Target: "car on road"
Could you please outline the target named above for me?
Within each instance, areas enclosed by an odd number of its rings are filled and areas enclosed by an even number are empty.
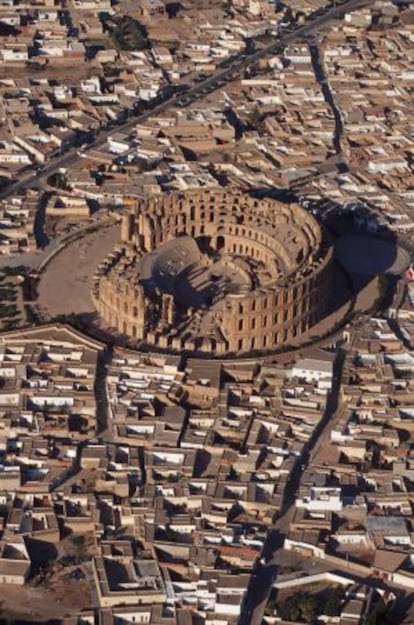
[[[184,98],[177,100],[177,102],[176,102],[179,107],[184,107],[188,105],[192,100],[191,98]]]
[[[190,85],[186,84],[181,84],[179,85],[173,85],[171,86],[171,90],[174,96],[177,95],[182,95],[186,93],[191,87]]]
[[[207,79],[208,77],[208,75],[203,73],[199,73],[194,79],[195,84],[196,83],[201,82]]]

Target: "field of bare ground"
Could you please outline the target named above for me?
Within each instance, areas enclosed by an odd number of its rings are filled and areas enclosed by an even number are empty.
[[[89,585],[85,579],[75,579],[63,578],[59,576],[47,588],[43,585],[35,587],[31,583],[24,587],[13,586],[6,584],[0,584],[1,619],[11,622],[20,619],[32,622],[46,621],[52,619],[57,619],[89,606],[91,599]]]
[[[46,268],[40,279],[38,290],[39,296],[39,306],[46,313],[51,316],[74,313],[88,313],[94,310],[91,294],[92,277],[100,262],[113,250],[114,246],[120,239],[120,231],[118,223],[103,229],[90,233],[68,244],[64,250],[57,254]]]

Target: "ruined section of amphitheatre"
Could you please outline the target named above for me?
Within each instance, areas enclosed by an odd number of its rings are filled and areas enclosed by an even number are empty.
[[[316,220],[298,205],[286,205],[273,200],[259,200],[244,194],[219,191],[202,191],[188,194],[173,194],[142,200],[123,218],[120,242],[100,265],[94,276],[92,295],[95,306],[105,326],[127,337],[130,342],[165,349],[218,355],[268,351],[281,348],[304,334],[328,312],[332,278],[332,250]]]

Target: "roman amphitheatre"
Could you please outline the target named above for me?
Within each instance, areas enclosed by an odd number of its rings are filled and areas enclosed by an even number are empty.
[[[329,308],[332,276],[332,250],[316,220],[298,205],[286,205],[273,200],[258,200],[242,193],[202,191],[189,194],[171,194],[139,201],[133,209],[123,216],[120,241],[97,268],[93,279],[92,298],[102,323],[109,331],[128,338],[132,343],[170,350],[209,354],[234,354],[267,351],[280,348],[305,333],[324,316]]]
[[[89,232],[81,232],[49,258],[38,274],[36,309],[42,320],[73,321],[75,315],[83,330],[102,340],[147,349],[214,357],[264,356],[318,342],[330,336],[354,316],[375,308],[379,295],[377,274],[390,273],[399,276],[409,262],[409,255],[396,241],[365,235],[336,237],[335,250],[316,219],[297,204],[286,204],[270,199],[259,200],[245,193],[220,190],[206,190],[182,194],[168,194],[140,200],[113,218],[106,217]]]

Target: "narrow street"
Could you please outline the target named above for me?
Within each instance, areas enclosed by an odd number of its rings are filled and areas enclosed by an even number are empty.
[[[299,489],[303,472],[320,446],[329,440],[330,432],[340,412],[340,392],[343,366],[346,352],[342,347],[338,347],[333,369],[332,389],[328,397],[325,409],[321,419],[308,442],[304,447],[301,454],[297,459],[292,472],[285,487],[282,513],[268,533],[262,552],[261,562],[265,561],[265,564],[258,563],[253,571],[252,576],[238,625],[260,625],[273,583],[277,575],[279,563],[278,553],[282,547],[293,517],[295,500]]]
[[[112,421],[109,417],[109,406],[106,381],[107,374],[107,370],[111,363],[112,359],[112,346],[107,346],[103,353],[99,355],[94,389],[96,405],[97,430],[98,436],[104,440],[109,442],[113,440],[113,434]]]
[[[343,149],[344,127],[342,113],[335,97],[328,78],[323,58],[323,52],[318,41],[315,37],[309,44],[310,53],[315,77],[321,88],[325,101],[331,110],[334,118],[333,145],[336,154],[340,156],[342,161],[340,165],[344,166],[348,169],[348,164],[346,163]]]

